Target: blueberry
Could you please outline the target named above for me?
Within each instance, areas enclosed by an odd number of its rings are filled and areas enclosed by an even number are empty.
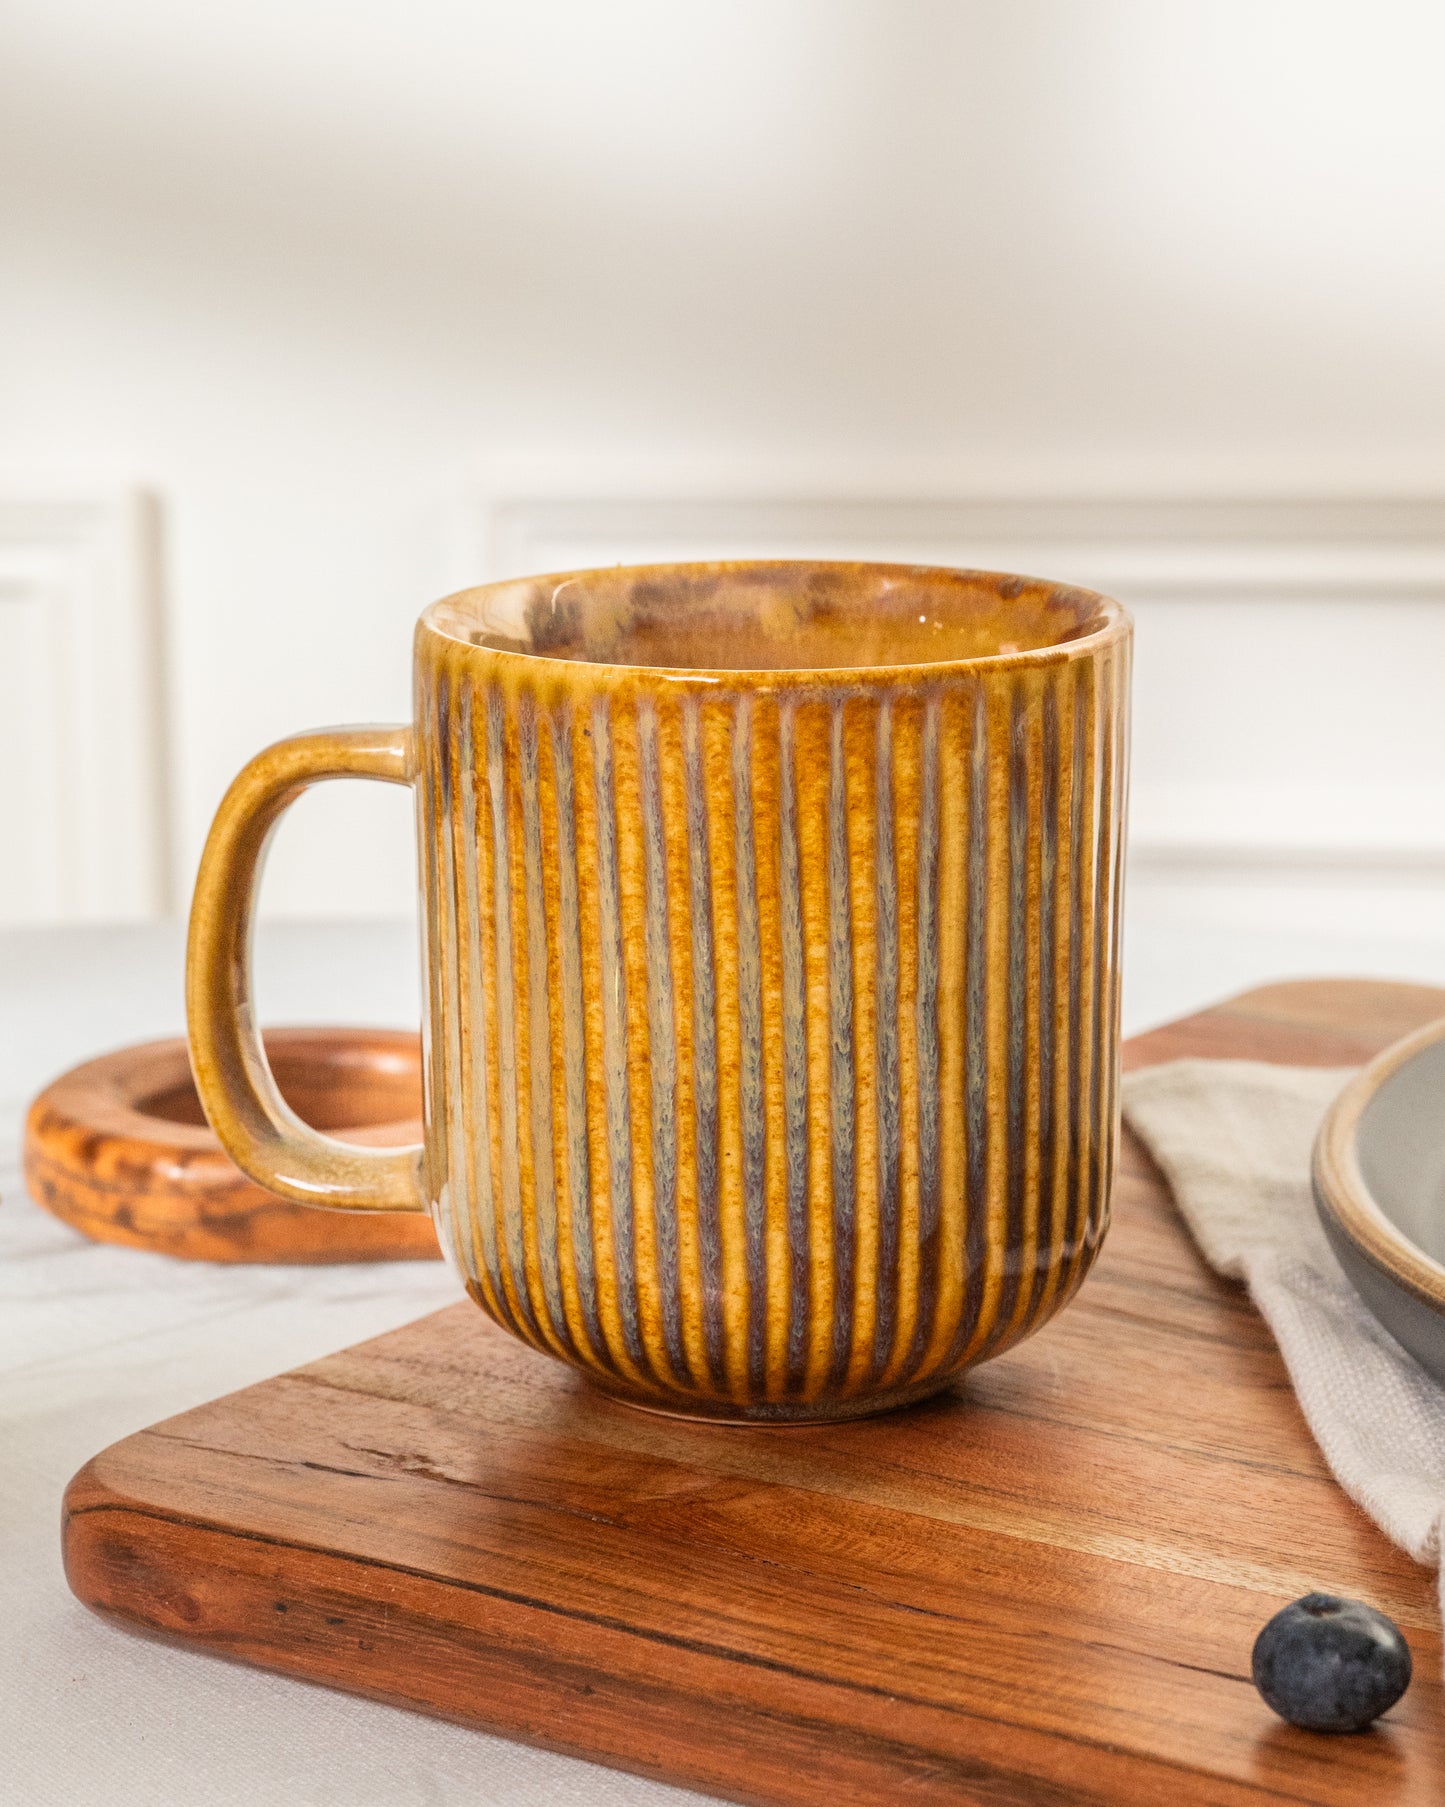
[[[1252,1659],[1253,1682],[1269,1706],[1285,1720],[1304,1729],[1350,1733],[1364,1729],[1402,1697],[1412,1677],[1409,1647],[1394,1621],[1365,1604],[1314,1592],[1290,1604],[1267,1622],[1254,1644]]]

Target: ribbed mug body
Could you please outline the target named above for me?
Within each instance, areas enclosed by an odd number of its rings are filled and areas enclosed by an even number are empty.
[[[415,735],[427,972],[427,1174],[438,1233],[473,1297],[498,1324],[632,1402],[714,1418],[805,1420],[856,1415],[924,1395],[1035,1329],[1072,1295],[1105,1233],[1116,1132],[1120,867],[1127,758],[1129,622],[1116,607],[1104,626],[1054,645],[963,660],[818,670],[668,670],[525,653],[459,633],[455,614],[424,617],[417,634]]]

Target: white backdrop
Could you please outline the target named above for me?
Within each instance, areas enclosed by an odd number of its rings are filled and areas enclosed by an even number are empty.
[[[139,489],[155,499],[155,602],[165,621],[157,886],[19,902],[11,918],[135,914],[182,903],[211,809],[234,768],[268,738],[316,722],[402,716],[411,619],[429,597],[485,571],[479,515],[489,497],[1036,498],[1420,498],[1445,491],[1445,115],[1435,102],[1445,18],[1424,0],[1361,7],[1324,0],[719,0],[719,4],[274,0],[196,8],[171,0],[14,0],[0,29],[0,494],[106,506]],[[1368,605],[1340,582],[1291,600],[1202,583],[1188,612],[1141,614],[1137,825],[1158,855],[1132,896],[1211,923],[1375,925],[1423,945],[1445,917],[1437,693],[1445,592],[1439,573],[1389,588],[1401,533],[1357,535]],[[308,799],[282,838],[266,897],[270,912],[319,916],[397,914],[411,907],[406,799],[377,787],[347,786]],[[1430,508],[1402,542],[1442,541]],[[1062,577],[1092,574],[1056,535]]]
[[[1027,560],[1049,576],[1115,583],[1138,606],[1136,851],[1126,916],[1125,1025],[1133,1029],[1256,979],[1319,968],[1445,978],[1445,13],[1436,0],[436,0],[432,0],[9,0],[0,13],[0,923],[152,916],[182,907],[210,813],[235,768],[268,739],[314,723],[404,716],[411,622],[428,599],[475,577],[628,550],[825,549]],[[0,1522],[23,1586],[2,1627],[31,1684],[6,1748],[37,1799],[212,1800],[662,1800],[665,1791],[528,1757],[464,1733],[110,1636],[68,1604],[54,1562],[55,1495],[81,1458],[126,1428],[413,1312],[436,1275],[327,1277],[261,1301],[242,1336],[213,1275],[76,1279],[77,1242],[46,1268],[12,1260],[4,1330],[28,1366],[29,1452],[0,1471]],[[178,924],[1,936],[0,1093],[19,1099],[55,1068],[103,1045],[180,1028]],[[412,908],[408,800],[390,787],[347,785],[307,798],[282,833],[265,900],[272,916],[384,918]],[[262,935],[262,1002],[268,1013],[415,1020],[414,961],[404,928],[360,922]],[[134,1332],[143,1287],[169,1300],[149,1339]],[[6,1206],[14,1252],[52,1224]]]

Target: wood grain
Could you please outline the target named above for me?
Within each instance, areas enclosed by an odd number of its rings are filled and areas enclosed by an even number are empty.
[[[24,1143],[24,1173],[32,1197],[88,1237],[192,1259],[252,1263],[323,1263],[439,1257],[440,1251],[428,1216],[399,1212],[357,1214],[318,1210],[282,1199],[253,1182],[232,1163],[206,1122],[192,1078],[186,1042],[178,1038],[123,1048],[77,1066],[46,1087],[28,1110]],[[278,1028],[265,1033],[266,1053],[288,1103],[307,1123],[355,1142],[384,1146],[413,1144],[421,1139],[421,1064],[419,1036],[407,1030],[346,1028]]]
[[[1110,1241],[1080,1297],[1045,1331],[928,1403],[881,1419],[815,1428],[718,1430],[630,1411],[512,1341],[465,1304],[117,1443],[80,1471],[65,1498],[66,1572],[82,1601],[134,1628],[748,1803],[869,1805],[887,1799],[1002,1807],[1438,1803],[1445,1795],[1439,1631],[1432,1578],[1391,1547],[1333,1484],[1304,1426],[1268,1333],[1243,1296],[1202,1267],[1144,1153],[1126,1140]],[[1408,1628],[1417,1678],[1405,1699],[1373,1733],[1345,1739],[1296,1732],[1271,1717],[1247,1679],[1253,1635],[1278,1605],[1314,1586],[1373,1600]],[[1130,1065],[1196,1051],[1302,1062],[1353,1060],[1445,1008],[1445,994],[1424,988],[1314,981],[1267,988],[1132,1044]]]

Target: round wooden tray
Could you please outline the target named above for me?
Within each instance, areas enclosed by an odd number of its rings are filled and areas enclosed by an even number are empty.
[[[24,1154],[26,1180],[36,1201],[89,1237],[189,1258],[222,1262],[317,1263],[437,1257],[440,1253],[430,1218],[413,1213],[329,1211],[288,1202],[256,1185],[234,1166],[207,1125],[193,1084],[185,1040],[173,1039],[129,1047],[79,1065],[52,1083],[32,1104],[26,1123]],[[420,1039],[410,1031],[359,1028],[289,1028],[268,1031],[263,1041],[282,1094],[306,1123],[343,1139],[375,1145],[398,1145],[422,1140]]]

